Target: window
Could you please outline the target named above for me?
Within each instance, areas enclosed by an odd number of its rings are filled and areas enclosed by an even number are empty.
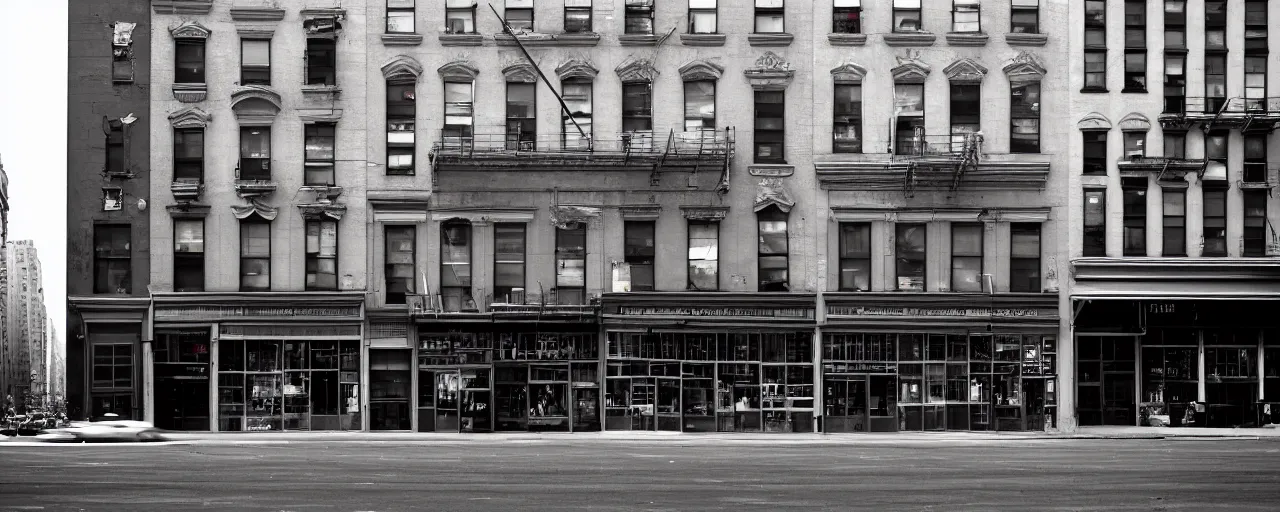
[[[270,127],[240,127],[240,164],[238,180],[271,180],[271,163],[270,152],[271,146]]]
[[[1207,168],[1204,173],[1205,176],[1214,176],[1220,179],[1226,179],[1227,175],[1228,149],[1228,134],[1226,131],[1216,130],[1205,135],[1205,157],[1208,161]]]
[[[1122,188],[1123,202],[1123,256],[1146,256],[1146,211],[1147,203],[1146,177],[1141,178],[1125,178]]]
[[[784,0],[755,0],[755,20],[754,33],[785,33],[784,13],[785,9],[784,4]]]
[[[585,80],[575,79],[566,81],[562,84],[563,99],[572,116],[562,113],[562,144],[567,149],[588,149],[590,145],[590,140],[593,135],[592,113],[593,107],[593,84]]]
[[[1243,247],[1242,256],[1247,257],[1261,257],[1266,256],[1266,249],[1268,240],[1267,233],[1267,220],[1269,192],[1265,190],[1244,190],[1243,194],[1244,212]]]
[[[564,32],[569,33],[586,33],[592,31],[592,0],[564,0]]]
[[[337,243],[337,221],[331,220],[308,220],[305,225],[306,235],[305,246],[306,290],[338,290],[337,271]]]
[[[448,34],[470,34],[475,33],[475,20],[476,16],[477,0],[446,0],[446,21],[445,32]]]
[[[1041,223],[1011,223],[1010,280],[1010,292],[1019,292],[1038,293],[1042,291],[1041,278]]]
[[[895,224],[896,235],[895,242],[897,289],[901,291],[924,291],[926,274],[927,224]]]
[[[1227,2],[1223,0],[1206,0],[1204,4],[1205,18],[1205,29],[1204,34],[1206,51],[1226,51]]]
[[[411,33],[415,32],[415,0],[387,0],[387,6],[386,33]]]
[[[472,291],[472,251],[471,247],[472,227],[469,222],[456,220],[443,223],[440,228],[441,234],[440,284],[444,311],[455,312],[475,309]]]
[[[719,222],[690,220],[688,224],[688,289],[700,291],[713,291],[718,290],[718,244]]]
[[[953,223],[951,227],[952,260],[951,265],[951,286],[953,292],[984,292],[983,267],[983,225],[979,223]]]
[[[511,149],[533,150],[536,139],[536,112],[535,83],[518,83],[508,82],[506,92],[507,146]]]
[[[1136,131],[1123,131],[1124,157],[1127,159],[1146,156],[1145,148],[1146,132]]]
[[[416,257],[416,227],[410,226],[384,226],[385,248],[384,260],[385,296],[386,304],[406,304],[407,295],[414,293],[414,285],[416,277],[415,261]]]
[[[494,225],[495,247],[494,293],[496,302],[506,303],[523,302],[523,292],[525,288],[526,256],[526,225],[522,223],[499,223]]]
[[[175,84],[205,84],[206,48],[204,39],[182,39],[176,41],[176,55]]]
[[[1146,92],[1146,55],[1145,51],[1126,51],[1125,56],[1125,80],[1122,92]]]
[[[127,172],[126,166],[125,137],[125,126],[121,120],[117,119],[111,119],[108,123],[108,133],[106,137],[106,163],[104,171],[109,174],[123,174]]]
[[[896,83],[895,88],[895,106],[897,113],[894,137],[895,141],[894,151],[898,154],[917,154],[925,140],[925,122],[924,85],[917,83]]]
[[[1223,53],[1210,53],[1205,55],[1205,113],[1216,113],[1225,106],[1227,99],[1226,93],[1227,79],[1227,55]]]
[[[465,141],[469,141],[473,134],[473,98],[474,86],[473,82],[444,82],[445,115],[443,135],[452,144],[461,144]]]
[[[416,125],[416,87],[414,83],[400,84],[387,84],[386,94],[387,110],[387,175],[413,175],[415,171]]]
[[[1186,4],[1185,0],[1164,0],[1164,25],[1165,49],[1186,50]]]
[[[513,32],[517,33],[523,31],[532,32],[534,24],[534,0],[505,0],[504,18]]]
[[[840,223],[839,286],[840,291],[871,291],[871,223]]]
[[[1083,154],[1082,171],[1084,175],[1106,175],[1108,166],[1107,163],[1107,132],[1103,131],[1082,131],[1083,139]]]
[[[833,128],[833,152],[838,153],[862,153],[862,125],[861,121],[862,105],[861,84],[835,84]]]
[[[623,83],[622,128],[624,133],[640,131],[648,132],[652,130],[652,103],[651,84],[647,82]]]
[[[1185,73],[1186,55],[1170,53],[1166,50],[1165,59],[1164,110],[1165,113],[1185,113],[1186,79]]]
[[[1087,257],[1094,256],[1106,256],[1106,190],[1096,189],[1084,190],[1083,256]]]
[[[567,228],[557,228],[556,235],[556,301],[560,304],[584,304],[586,299],[585,294],[586,246],[586,223],[577,223]]]
[[[198,183],[202,182],[203,170],[204,129],[200,128],[174,129],[174,182],[189,182]]]
[[[952,31],[958,33],[981,33],[980,12],[980,5],[979,0],[953,0],[953,24]]]
[[[625,221],[624,226],[624,258],[630,269],[631,291],[653,291],[655,287],[655,221]]]
[[[133,376],[133,348],[131,344],[125,343],[102,344],[94,343],[93,348],[93,362],[92,385],[93,389],[123,389],[132,388]],[[128,414],[124,410],[117,413]]]
[[[1172,189],[1165,189],[1163,193],[1163,241],[1162,256],[1186,256],[1186,211],[1185,207],[1186,197],[1186,190]]]
[[[716,82],[709,81],[684,81],[685,125],[685,131],[716,130],[715,100],[716,96]]]
[[[1040,100],[1041,84],[1037,82],[1029,83],[1020,83],[1011,83],[1011,128],[1010,153],[1040,153]]]
[[[304,186],[335,186],[335,125],[326,123],[305,124],[305,167]]]
[[[1166,129],[1163,133],[1164,156],[1167,158],[1178,159],[1185,159],[1186,133],[1182,132],[1171,131]]]
[[[1268,25],[1267,0],[1245,0],[1245,49],[1246,55],[1255,54],[1266,55],[1268,48]]]
[[[785,155],[784,144],[785,132],[784,105],[785,93],[781,91],[754,91],[754,97],[755,131],[754,135],[755,155],[754,162],[759,163],[785,163]]]
[[[131,294],[131,229],[129,225],[106,224],[94,225],[94,294]]]
[[[1105,90],[1106,86],[1106,0],[1084,0],[1085,14],[1084,39],[1085,49],[1085,89]]]
[[[336,86],[336,40],[331,38],[323,38],[313,37],[307,39],[306,54],[306,85],[321,86]]]
[[[204,291],[204,219],[174,219],[174,292],[199,292]]]
[[[860,4],[861,0],[834,0],[833,21],[833,25],[832,32],[842,34],[857,34],[861,33],[861,9]]]
[[[120,211],[123,207],[123,192],[121,188],[117,187],[105,187],[103,190],[103,211]]]
[[[1227,257],[1226,234],[1226,217],[1227,189],[1218,187],[1203,188],[1203,243],[1202,255],[1208,257]]]
[[[759,243],[758,256],[758,292],[789,291],[789,243],[787,214],[775,206],[770,206],[757,214]]]
[[[718,27],[718,0],[689,0],[689,18],[688,25],[691,34],[713,34],[717,33]]]
[[[1038,33],[1038,23],[1039,19],[1038,6],[1039,0],[1012,0],[1011,11],[1011,33],[1026,33],[1031,34]]]
[[[1126,0],[1124,5],[1125,9],[1125,80],[1122,92],[1146,92],[1146,4],[1147,0]]]
[[[626,0],[625,9],[624,31],[626,34],[651,35],[654,33],[654,0]]]
[[[1267,181],[1267,162],[1268,158],[1267,145],[1268,134],[1244,133],[1244,149],[1243,182],[1248,183],[1263,183]]]
[[[1098,90],[1105,90],[1106,86],[1106,51],[1086,50],[1085,57],[1085,89]]]
[[[957,153],[961,151],[968,136],[981,130],[980,118],[981,102],[981,92],[980,85],[976,83],[951,83],[950,88],[950,123],[952,151]]]
[[[117,22],[112,25],[113,32],[112,43],[112,83],[128,83],[133,81],[134,75],[132,44],[133,31],[136,27],[136,23]]]
[[[271,85],[271,59],[270,40],[241,40],[241,71],[240,84],[245,85]]]
[[[254,219],[241,221],[240,244],[240,291],[270,291],[271,224],[265,220]]]
[[[922,30],[921,0],[893,0],[893,32],[916,32]]]
[[[1245,108],[1251,111],[1267,111],[1266,89],[1267,54],[1247,54],[1244,59],[1245,99]]]

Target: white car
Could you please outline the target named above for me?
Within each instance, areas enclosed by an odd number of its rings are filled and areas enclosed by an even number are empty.
[[[157,428],[151,423],[142,421],[126,420],[108,420],[89,422],[72,422],[70,426],[65,428],[47,430],[36,436],[37,440],[49,442],[145,442],[164,441],[163,431]]]

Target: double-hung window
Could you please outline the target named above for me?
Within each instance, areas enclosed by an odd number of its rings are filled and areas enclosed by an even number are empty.
[[[1267,149],[1268,133],[1245,133],[1244,138],[1244,145],[1243,182],[1248,183],[1265,183],[1267,179],[1267,167],[1268,153]]]
[[[1163,134],[1164,157],[1174,159],[1185,159],[1186,136],[1186,132],[1181,132],[1170,130],[1166,130]]]
[[[592,0],[564,0],[564,32],[569,33],[584,33],[591,32],[593,24],[592,13]]]
[[[520,223],[496,223],[494,227],[494,276],[494,287],[495,301],[502,303],[513,303],[519,298],[517,292],[523,292],[525,288],[526,254],[526,224]]]
[[[1106,256],[1106,189],[1085,189],[1084,194],[1084,211],[1082,255],[1086,257],[1099,256]]]
[[[562,85],[564,102],[567,106],[570,114],[562,114],[562,144],[565,149],[578,149],[585,150],[590,148],[593,131],[592,115],[593,109],[593,82],[582,79],[565,80]]]
[[[951,254],[952,258],[951,273],[951,290],[957,292],[984,292],[983,269],[983,225],[979,223],[952,223]]]
[[[532,32],[534,25],[534,0],[505,0],[504,17],[505,21],[509,25],[513,32]]]
[[[785,33],[785,13],[784,0],[755,0],[755,17],[754,32],[759,34],[766,33]]]
[[[624,259],[630,268],[631,291],[653,291],[655,287],[655,229],[656,223],[652,221],[625,221],[624,226]]]
[[[951,151],[955,153],[961,152],[968,137],[981,130],[981,86],[974,82],[952,82],[950,86],[950,109]]]
[[[416,84],[411,83],[389,83],[386,88],[387,120],[387,175],[411,175],[415,173],[416,123]]]
[[[716,82],[708,80],[684,82],[685,131],[715,130],[716,124],[715,102],[716,98]]]
[[[654,33],[654,0],[626,0],[625,7],[624,32],[627,34],[646,35],[650,35]]]
[[[1255,190],[1243,190],[1244,216],[1243,239],[1243,249],[1242,256],[1247,257],[1261,257],[1266,255],[1266,249],[1268,241],[1267,232],[1267,220],[1269,192],[1265,190]]]
[[[897,289],[901,291],[924,291],[926,287],[927,224],[905,223],[895,224],[895,248]]]
[[[121,174],[127,172],[126,166],[125,133],[126,127],[120,119],[113,119],[108,122],[108,128],[106,138],[106,164],[104,170],[107,174]]]
[[[338,290],[337,271],[338,254],[337,249],[337,220],[307,220],[305,226],[305,263],[306,279],[305,286],[307,290]]]
[[[1146,256],[1147,187],[1146,178],[1141,178],[1127,178],[1123,180],[1122,190],[1123,200],[1123,256]]]
[[[923,30],[921,4],[923,0],[893,0],[893,8],[892,12],[893,18],[892,32],[917,32]]]
[[[861,0],[834,0],[833,11],[833,25],[832,32],[839,34],[857,34],[861,33]]]
[[[648,82],[628,82],[623,84],[622,127],[624,133],[643,132],[649,132],[653,129],[652,120],[652,84]]]
[[[1245,0],[1245,26],[1244,30],[1245,42],[1244,52],[1245,68],[1245,100],[1247,109],[1253,111],[1264,111],[1269,110],[1267,103],[1267,60],[1269,56],[1268,49],[1268,0]]]
[[[1205,24],[1204,33],[1204,51],[1205,113],[1216,113],[1224,107],[1228,99],[1227,90],[1227,77],[1228,59],[1226,41],[1227,13],[1227,2],[1223,0],[1205,0],[1204,5]]]
[[[315,123],[305,125],[305,166],[304,186],[336,186],[335,165],[335,158],[336,128],[334,124],[326,123]]]
[[[871,247],[871,223],[840,223],[839,258],[839,290],[844,291],[867,291],[871,289],[872,254]]]
[[[1106,131],[1094,130],[1082,132],[1083,141],[1082,170],[1083,175],[1095,175],[1106,176],[1108,167],[1107,156],[1107,143],[1108,135]]]
[[[314,86],[336,86],[336,40],[332,33],[328,37],[308,37],[306,43],[306,84]]]
[[[1169,188],[1162,191],[1163,212],[1162,255],[1167,257],[1176,256],[1186,256],[1186,189]]]
[[[1039,32],[1039,0],[1011,0],[1011,33],[1024,33],[1033,34]]]
[[[1037,293],[1042,291],[1041,276],[1041,233],[1042,225],[1038,223],[1011,223],[1010,278],[1010,292],[1018,292]]]
[[[174,292],[197,292],[204,291],[204,219],[174,219]]]
[[[394,225],[384,227],[385,250],[384,259],[385,299],[387,304],[406,304],[407,296],[414,293],[416,274],[415,260],[416,250],[416,229],[413,225],[406,226]]]
[[[764,292],[777,291],[789,291],[789,254],[788,215],[775,206],[771,206],[757,213],[759,246],[758,259],[758,291]]]
[[[1147,92],[1147,73],[1146,30],[1147,18],[1146,14],[1147,0],[1125,0],[1124,28],[1125,32],[1125,45],[1124,64],[1125,68],[1123,92]]]
[[[127,224],[99,224],[94,226],[94,294],[132,294],[131,267],[131,226]]]
[[[415,0],[387,0],[387,6],[386,33],[411,33],[415,32]]]
[[[715,34],[718,30],[718,0],[688,0],[689,4],[688,11],[689,18],[688,25],[691,34]]]
[[[533,150],[537,139],[536,124],[536,88],[534,83],[508,82],[506,86],[506,120],[507,148],[515,150]]]
[[[980,0],[953,0],[953,21],[952,32],[959,33],[981,33],[981,26],[980,17],[981,15]]]
[[[897,155],[917,154],[922,150],[925,139],[925,118],[924,87],[923,83],[895,83],[894,106],[897,114],[894,135],[894,150]]]
[[[755,163],[785,163],[785,91],[754,91],[755,119],[754,127]]]
[[[452,312],[474,309],[475,305],[472,299],[472,226],[469,222],[457,220],[443,223],[440,228],[441,236],[440,284],[444,310]]]
[[[203,84],[206,80],[206,40],[201,38],[186,38],[176,40],[176,62],[174,84]]]
[[[459,146],[469,142],[473,134],[473,98],[474,82],[444,82],[444,88],[445,116],[443,134],[446,143]]]
[[[475,33],[475,25],[477,5],[477,0],[446,0],[445,31],[448,34],[470,34]]]
[[[271,137],[270,126],[245,126],[240,128],[240,155],[238,180],[271,180]]]
[[[555,241],[556,245],[555,260],[556,286],[555,290],[557,304],[576,305],[584,304],[586,300],[586,293],[585,276],[587,251],[586,246],[586,224],[579,222],[564,228],[557,228]]]
[[[1106,89],[1107,61],[1107,46],[1106,35],[1107,29],[1106,0],[1084,0],[1085,17],[1084,30],[1084,63],[1085,67],[1084,90],[1102,91]]]
[[[1211,257],[1226,257],[1228,253],[1226,241],[1227,199],[1227,188],[1215,184],[1215,186],[1203,188],[1203,243],[1202,256]]]
[[[263,40],[246,39],[241,41],[241,72],[240,81],[241,85],[271,85],[271,52],[269,39]]]
[[[1040,112],[1041,82],[1020,82],[1011,82],[1011,126],[1010,153],[1040,153],[1041,125]]]
[[[240,291],[268,291],[271,286],[271,223],[261,218],[253,218],[240,221]]]
[[[861,153],[863,149],[862,144],[862,93],[861,84],[846,84],[836,83],[835,88],[833,127],[833,153]]]
[[[1219,180],[1226,179],[1229,156],[1228,142],[1229,136],[1229,132],[1222,130],[1216,130],[1208,132],[1204,137],[1204,154],[1207,161],[1204,176],[1208,176],[1213,177]]]
[[[719,289],[718,270],[718,253],[719,223],[712,221],[690,220],[688,224],[688,286],[689,290],[706,291],[714,291]]]
[[[204,128],[199,128],[174,129],[174,182],[201,183],[203,178]]]

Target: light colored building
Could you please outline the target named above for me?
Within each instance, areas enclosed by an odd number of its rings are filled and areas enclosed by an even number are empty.
[[[8,275],[6,295],[9,313],[6,317],[6,327],[12,358],[12,379],[10,383],[15,402],[22,403],[27,407],[43,407],[48,375],[46,362],[48,346],[45,326],[47,322],[42,284],[41,266],[34,243],[29,240],[6,242],[4,254]]]

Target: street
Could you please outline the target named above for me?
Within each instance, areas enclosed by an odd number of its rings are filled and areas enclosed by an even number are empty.
[[[679,440],[632,442],[487,442],[480,438],[465,443],[334,442],[8,446],[0,445],[0,510],[172,511],[176,510],[351,511],[431,510],[436,511],[524,510],[669,511],[708,510],[1139,510],[1143,511],[1274,510],[1280,507],[1280,440],[1018,440],[963,443],[946,441],[860,446],[855,443],[757,444],[686,443]]]

